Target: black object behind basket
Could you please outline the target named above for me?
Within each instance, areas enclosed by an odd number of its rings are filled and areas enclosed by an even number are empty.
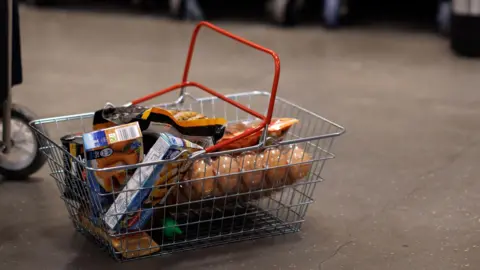
[[[7,96],[8,86],[6,82],[8,82],[7,78],[8,70],[8,43],[7,39],[8,35],[8,26],[7,7],[8,1],[0,1],[0,17],[1,21],[0,34],[0,82],[3,82],[0,87],[0,102],[4,102]],[[23,78],[22,77],[21,52],[20,45],[20,37],[19,16],[17,0],[13,0],[12,14],[13,13],[12,23],[13,21],[12,30],[12,86],[22,83]]]

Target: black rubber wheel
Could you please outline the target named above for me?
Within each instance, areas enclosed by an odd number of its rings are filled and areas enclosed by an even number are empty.
[[[12,120],[17,120],[28,127],[32,132],[35,146],[33,154],[34,156],[31,162],[20,168],[9,168],[0,166],[0,174],[4,176],[7,180],[24,180],[29,178],[29,176],[33,174],[39,170],[44,165],[46,161],[46,157],[39,149],[40,145],[41,145],[37,137],[34,132],[29,125],[30,122],[38,118],[35,114],[26,108],[17,104],[12,104],[12,110],[11,114]],[[0,110],[0,116],[3,115],[3,110]],[[15,144],[15,139],[12,135],[13,144]],[[3,158],[0,154],[0,159]]]

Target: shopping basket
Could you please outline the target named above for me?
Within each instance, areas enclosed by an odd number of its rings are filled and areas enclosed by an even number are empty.
[[[172,200],[164,200],[154,207],[154,212],[147,226],[137,231],[113,230],[98,220],[103,220],[107,217],[106,210],[100,209],[95,219],[87,210],[93,206],[92,196],[102,196],[87,186],[84,172],[93,171],[139,170],[153,164],[166,164],[179,161],[166,160],[97,170],[87,166],[82,159],[73,155],[63,147],[58,138],[66,134],[91,132],[94,113],[87,113],[34,120],[31,124],[41,143],[41,151],[47,156],[51,175],[55,179],[71,219],[76,229],[95,241],[115,258],[122,261],[159,255],[246,240],[298,232],[302,226],[308,207],[314,200],[313,196],[316,183],[322,181],[321,172],[326,160],[334,157],[330,149],[335,138],[344,132],[344,128],[314,113],[276,96],[280,70],[280,61],[276,53],[228,32],[207,22],[200,22],[193,31],[182,82],[160,91],[126,104],[135,105],[172,91],[179,90],[180,96],[176,101],[154,106],[164,108],[196,111],[208,116],[226,118],[230,123],[257,119],[262,123],[255,128],[250,128],[240,135],[207,148],[200,155],[190,156],[189,160],[211,160],[226,155],[234,157],[246,152],[253,153],[275,149],[303,149],[302,155],[310,157],[295,164],[290,161],[282,165],[266,163],[248,171],[241,168],[229,170],[221,176],[239,179],[249,174],[261,175],[261,186],[254,190],[246,190],[239,187],[231,193],[194,199],[190,198],[180,200],[177,190],[188,183],[181,179],[169,183],[169,196],[177,197]],[[188,74],[197,36],[203,26],[239,42],[272,56],[275,64],[273,85],[270,93],[260,91],[223,95],[199,83],[188,80]],[[266,127],[273,118],[289,117],[299,119],[298,123],[290,128],[282,141],[268,142]],[[217,151],[222,147],[259,131],[263,134],[258,145],[225,151]],[[286,184],[287,174],[300,167],[307,169],[300,181]],[[265,184],[268,172],[282,172],[284,181],[274,186]],[[209,93],[209,97],[195,98],[187,88],[194,87]],[[187,182],[202,182],[212,178],[207,176]],[[120,190],[114,196],[132,190]]]

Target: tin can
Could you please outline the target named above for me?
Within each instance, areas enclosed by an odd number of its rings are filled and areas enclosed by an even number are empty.
[[[86,198],[87,195],[84,184],[82,183],[85,179],[85,173],[82,168],[75,159],[72,158],[72,156],[80,160],[84,160],[84,152],[83,139],[81,134],[73,134],[64,136],[60,139],[63,147],[70,155],[64,154],[63,160],[65,169],[64,173],[64,177],[66,188],[64,195],[66,198],[75,200],[76,201],[82,200],[82,198]]]

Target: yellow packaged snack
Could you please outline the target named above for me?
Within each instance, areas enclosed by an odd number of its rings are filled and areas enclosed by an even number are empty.
[[[290,128],[295,124],[299,122],[297,119],[291,118],[275,118],[277,119],[272,119],[271,123],[268,127],[268,132],[267,137],[275,141],[282,140]],[[224,136],[217,143],[230,139],[239,135],[251,128],[257,127],[261,124],[262,120],[255,120],[251,121],[232,123],[227,125]],[[263,130],[261,130],[251,135],[236,141],[225,146],[218,150],[219,151],[238,149],[256,145],[258,144],[262,135]]]
[[[92,233],[107,242],[111,242],[113,247],[119,252],[121,252],[122,256],[127,259],[139,257],[148,255],[160,251],[160,247],[147,233],[143,232],[139,233],[131,234],[121,237],[111,237],[106,233],[99,227],[94,225],[89,219],[82,215],[80,215],[79,218],[84,227]]]
[[[155,130],[159,123],[168,125],[175,129],[171,132],[176,136],[177,131],[180,135],[195,137],[211,137],[214,144],[224,135],[226,120],[222,118],[208,118],[202,114],[193,111],[173,110],[168,110],[156,107],[148,108],[132,106],[133,107],[126,107],[106,108],[95,112],[93,122],[93,130],[102,129],[125,123],[138,122],[142,131],[149,130],[159,132],[168,132],[163,125],[160,125],[161,130]]]

